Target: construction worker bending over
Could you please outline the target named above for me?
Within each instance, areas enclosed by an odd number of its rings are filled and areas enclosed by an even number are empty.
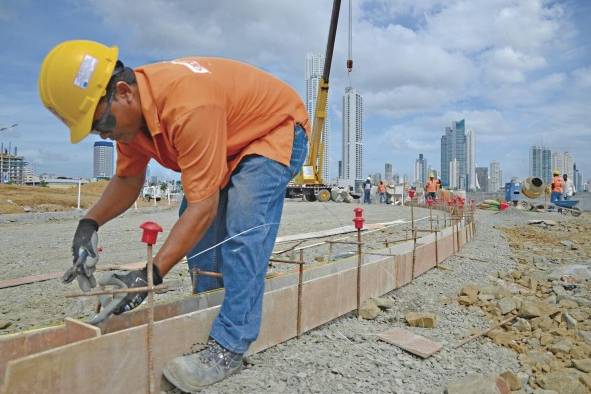
[[[427,197],[425,198],[435,200],[437,197],[437,193],[439,189],[439,184],[437,180],[435,180],[435,178],[433,174],[431,174],[425,186],[425,190],[427,193]]]
[[[309,130],[306,108],[296,92],[280,80],[247,64],[220,58],[190,57],[142,66],[132,70],[118,60],[118,49],[89,41],[67,41],[53,48],[42,63],[39,80],[40,96],[45,106],[69,126],[71,142],[77,143],[91,133],[117,141],[117,170],[98,202],[88,211],[76,230],[72,247],[75,261],[81,247],[96,255],[90,240],[100,226],[124,212],[134,203],[143,185],[147,163],[153,158],[166,168],[180,172],[185,194],[177,221],[154,260],[154,284],[162,284],[162,279],[183,256],[197,252],[249,229],[255,229],[195,258],[189,258],[189,268],[222,272],[223,281],[201,279],[197,291],[203,291],[224,285],[225,295],[219,314],[213,323],[207,348],[198,353],[176,358],[165,367],[163,373],[170,382],[182,390],[190,392],[219,381],[241,369],[244,353],[259,334],[266,271],[277,233],[287,184],[300,170],[306,156]],[[146,268],[117,276],[130,288],[147,286],[147,272]],[[147,293],[129,293],[115,311],[120,313],[134,309],[146,298]]]
[[[560,175],[560,171],[554,170],[553,173],[553,179],[551,185],[551,203],[555,203],[557,201],[561,201],[563,196],[564,188],[564,183],[563,179]]]

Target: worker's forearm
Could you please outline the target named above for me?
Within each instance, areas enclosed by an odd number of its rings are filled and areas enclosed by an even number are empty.
[[[177,262],[181,260],[202,237],[210,226],[217,213],[219,194],[215,193],[212,197],[195,204],[189,204],[187,208],[173,227],[164,244],[156,256],[155,261],[161,275],[164,276]]]
[[[95,220],[100,226],[127,210],[136,200],[144,182],[144,174],[132,177],[120,177],[116,175],[110,181],[99,200],[87,213],[85,217]]]

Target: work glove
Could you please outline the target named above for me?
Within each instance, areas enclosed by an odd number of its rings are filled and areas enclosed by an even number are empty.
[[[147,292],[139,293],[118,293],[111,296],[109,295],[99,296],[99,301],[101,305],[101,311],[89,321],[90,324],[97,325],[101,323],[105,320],[112,314],[118,315],[131,310],[137,307],[144,301],[147,296]],[[147,287],[148,283],[147,278],[147,267],[137,270],[126,273],[116,273],[112,272],[101,276],[98,282],[101,287],[111,286],[115,289],[121,289]],[[162,278],[156,265],[153,266],[153,281],[155,286],[162,284]]]
[[[99,225],[92,219],[81,219],[75,233],[72,245],[73,262],[73,266],[64,273],[62,280],[65,283],[70,283],[76,278],[82,291],[87,292],[96,286],[96,280],[94,276],[95,269],[99,259],[97,246],[98,242],[98,236],[97,232]]]

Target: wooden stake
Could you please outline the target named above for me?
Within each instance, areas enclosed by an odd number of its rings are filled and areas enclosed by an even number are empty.
[[[299,269],[298,274],[298,290],[297,311],[297,315],[296,330],[298,339],[301,335],[302,300],[303,280],[303,274],[304,254],[304,250],[300,248],[300,263],[298,269]]]
[[[503,321],[499,322],[498,324],[494,325],[487,329],[469,337],[460,342],[459,344],[454,347],[456,349],[475,339],[480,337],[501,326],[510,322],[516,318],[517,316],[515,315],[503,320]]]

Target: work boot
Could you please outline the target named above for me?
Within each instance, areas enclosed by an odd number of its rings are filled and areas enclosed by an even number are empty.
[[[185,356],[178,357],[168,363],[163,370],[163,374],[169,382],[178,388],[186,392],[194,392],[206,386],[216,383],[237,372],[242,368],[243,354],[232,352],[224,348],[218,343],[214,339],[210,338],[205,349],[197,353]]]

